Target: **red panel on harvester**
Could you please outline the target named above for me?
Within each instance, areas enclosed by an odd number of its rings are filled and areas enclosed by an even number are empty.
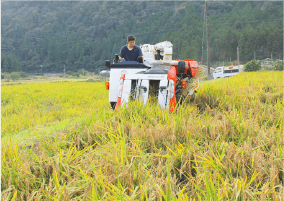
[[[199,65],[198,67],[198,62],[193,60],[194,59],[186,59],[184,60],[188,62],[188,66],[190,67],[191,75],[193,76],[197,73],[198,69]]]

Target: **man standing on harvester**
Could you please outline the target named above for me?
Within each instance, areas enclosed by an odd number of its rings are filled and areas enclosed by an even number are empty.
[[[119,55],[118,55],[120,60],[122,60],[123,57],[125,60],[126,61],[134,61],[138,62],[138,57],[141,56],[143,57],[142,51],[140,47],[134,44],[136,39],[134,35],[129,35],[127,38],[128,45],[124,45],[121,49]]]

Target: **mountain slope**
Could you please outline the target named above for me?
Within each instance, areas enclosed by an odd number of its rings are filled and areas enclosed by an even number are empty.
[[[206,29],[204,25],[204,2],[2,2],[2,36],[2,69],[4,63],[9,72],[17,70],[22,70],[28,72],[38,72],[42,64],[44,72],[61,72],[65,64],[67,70],[76,71],[82,67],[90,71],[96,71],[104,66],[104,60],[112,60],[114,54],[119,52],[122,45],[126,44],[126,36],[133,33],[137,39],[137,44],[149,43],[153,44],[166,40],[171,41],[174,46],[174,53],[173,58],[193,58],[201,62],[203,42],[203,61],[206,61]],[[283,49],[282,28],[283,2],[208,2],[211,55],[212,61],[235,60],[237,55],[236,50],[238,45],[240,49],[240,61],[247,61],[253,58],[253,51],[257,51],[258,59],[270,56],[271,52],[277,58],[282,55]],[[19,63],[16,68],[13,63]]]

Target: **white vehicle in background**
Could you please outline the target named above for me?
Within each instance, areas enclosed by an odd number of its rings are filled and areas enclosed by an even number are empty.
[[[240,68],[237,66],[231,66],[227,67],[217,67],[213,73],[213,78],[215,79],[220,78],[224,78],[236,75],[236,74],[240,73]]]

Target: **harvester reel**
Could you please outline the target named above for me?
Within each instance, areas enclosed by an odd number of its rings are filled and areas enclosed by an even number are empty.
[[[189,92],[192,88],[192,84],[190,83],[188,83],[186,87],[187,88],[182,88],[178,93],[177,91],[176,98],[177,104],[182,105],[180,104],[187,103],[193,103],[194,99],[195,99],[195,95],[196,91],[195,90],[191,96],[189,93]]]

